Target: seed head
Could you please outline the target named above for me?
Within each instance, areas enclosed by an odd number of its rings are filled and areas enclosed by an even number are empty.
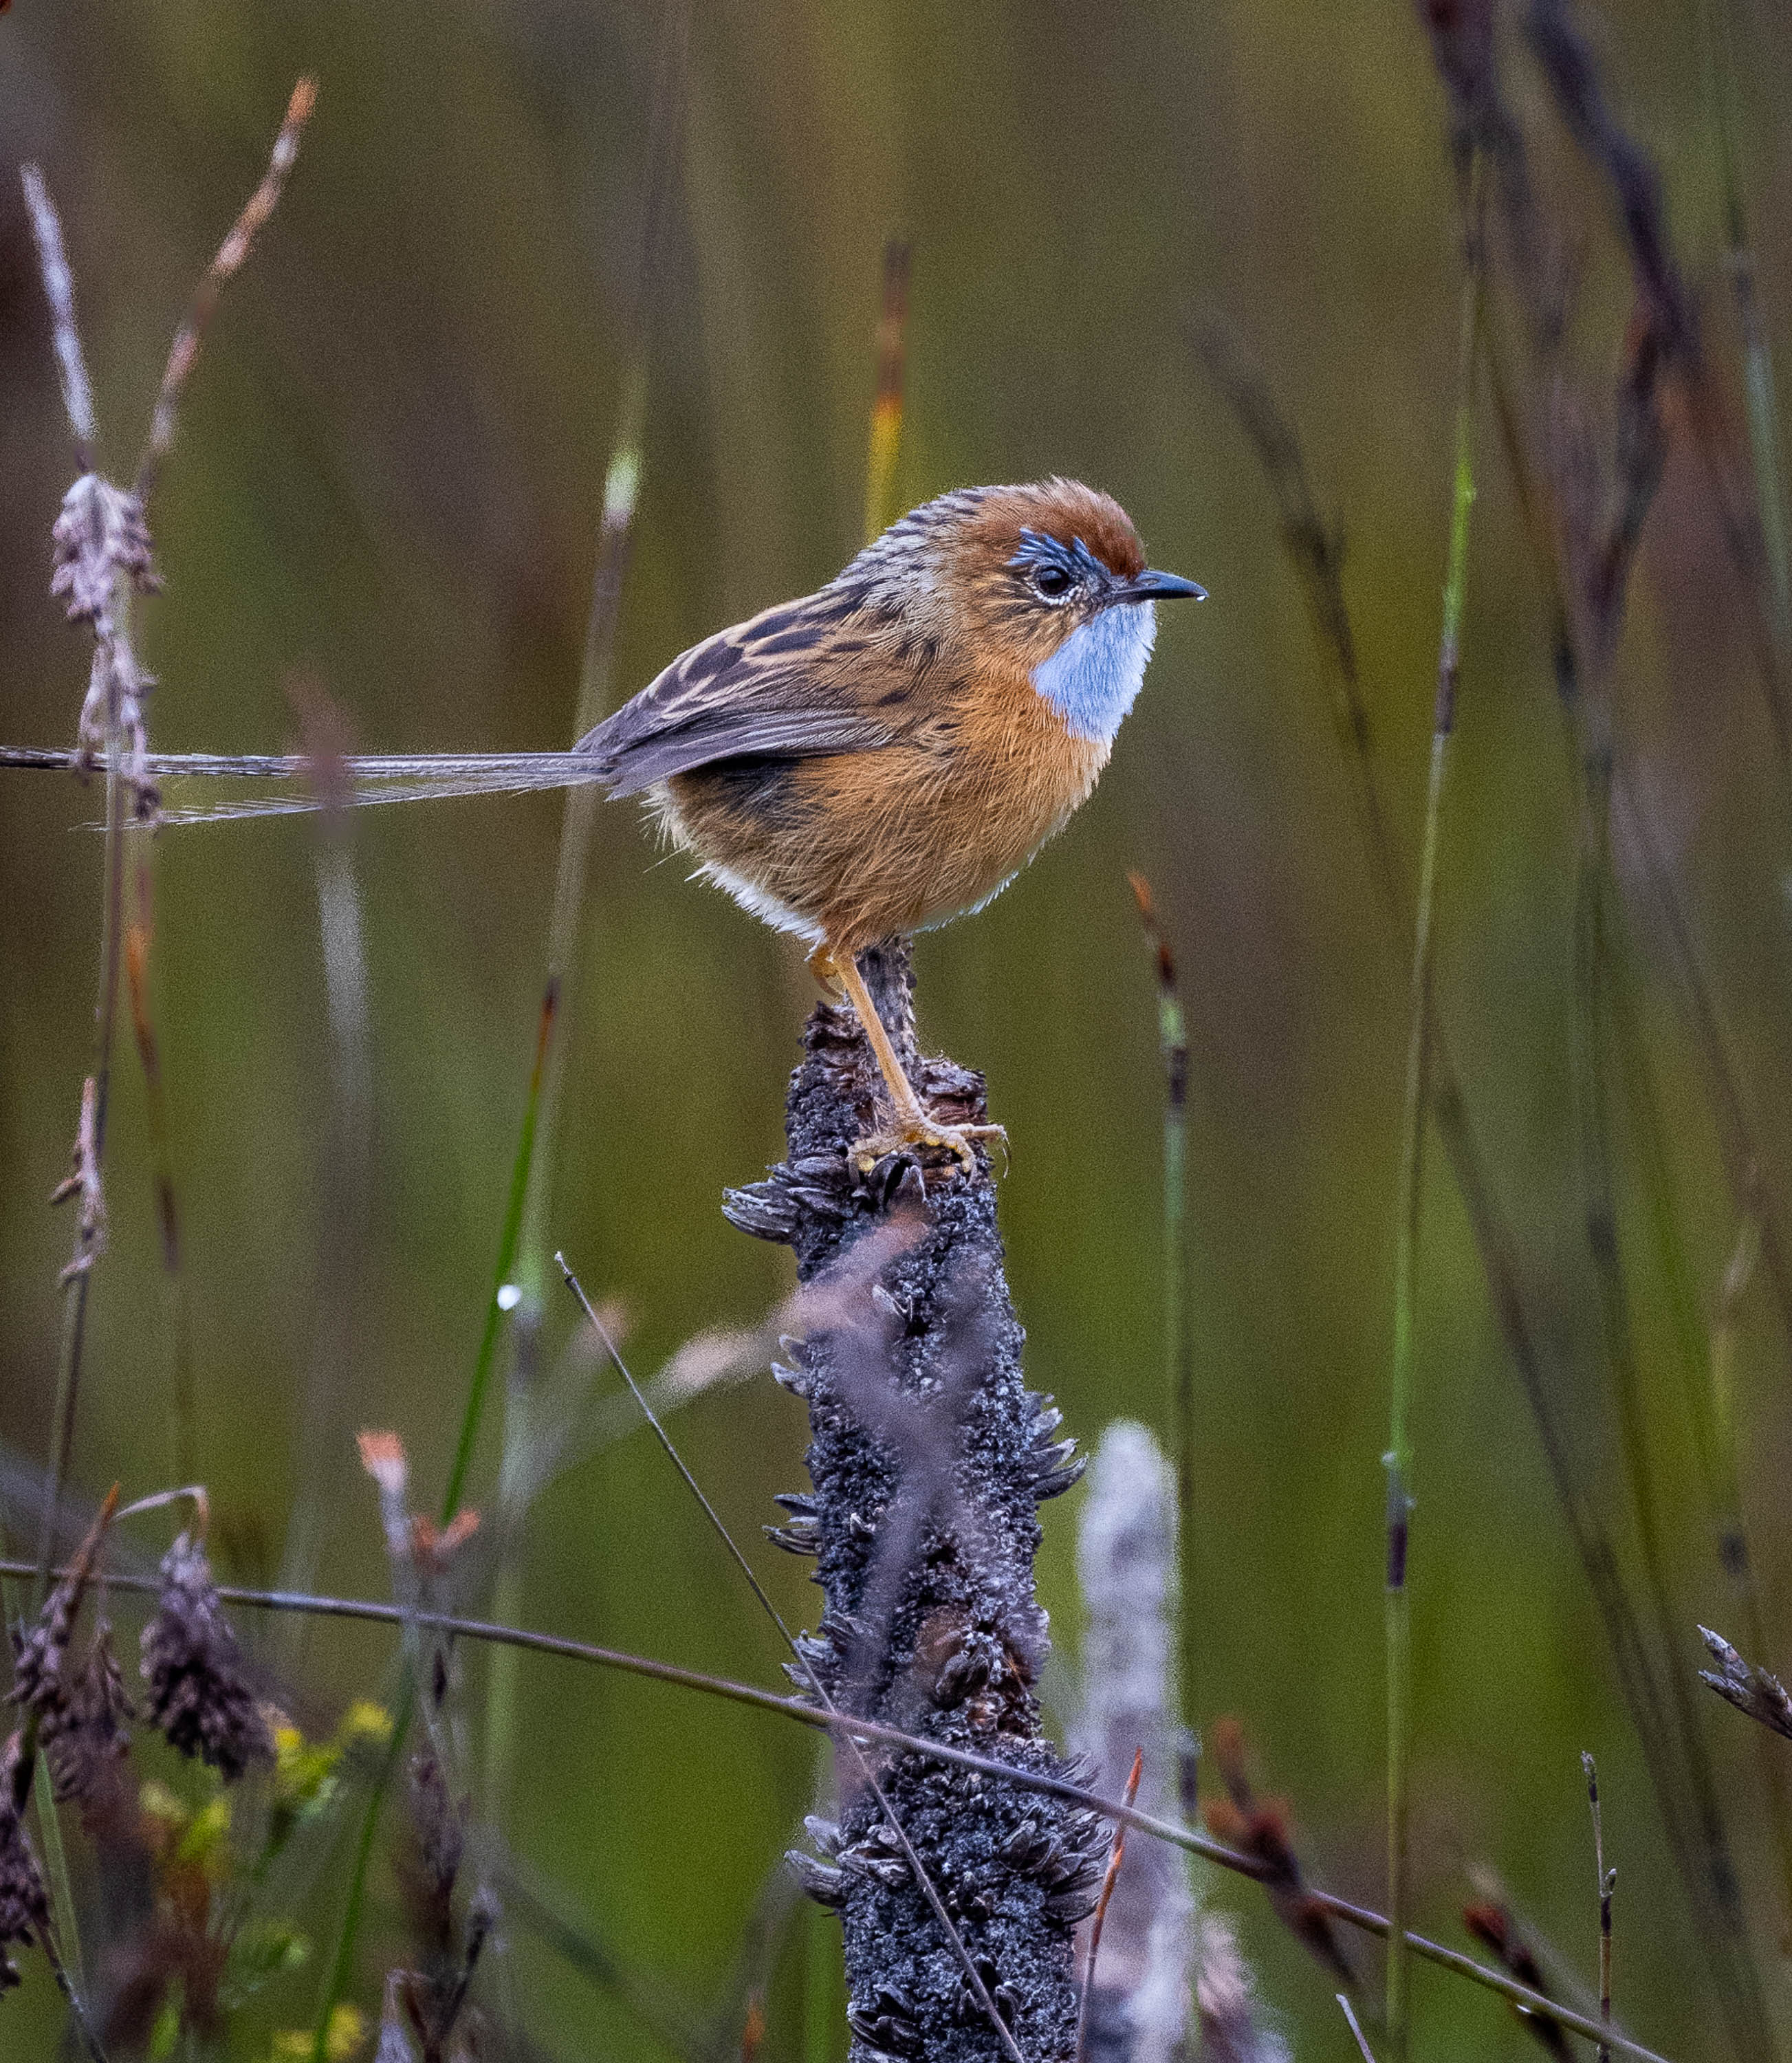
[[[30,1945],[49,1924],[49,1904],[42,1877],[22,1820],[22,1807],[30,1787],[30,1765],[22,1755],[21,1735],[15,1731],[0,1757],[0,1993],[20,1983],[19,1972],[6,1951],[14,1945]]]
[[[46,1602],[36,1623],[28,1629],[22,1621],[10,1629],[14,1659],[14,1682],[6,1700],[39,1720],[39,1739],[52,1738],[65,1722],[69,1707],[69,1688],[64,1679],[64,1664],[79,1595],[66,1583],[58,1585]]]
[[[414,1860],[404,1873],[413,1930],[432,1955],[442,1958],[452,1955],[454,1940],[453,1899],[464,1848],[466,1830],[465,1803],[452,1799],[442,1766],[433,1753],[425,1751],[413,1758],[410,1773]]]
[[[113,1648],[110,1624],[102,1618],[96,1626],[84,1667],[68,1690],[62,1719],[53,1735],[46,1725],[41,1734],[52,1775],[55,1796],[60,1800],[87,1801],[93,1798],[113,1767],[129,1751],[128,1723],[136,1715]]]
[[[274,1751],[270,1731],[243,1673],[239,1645],[221,1610],[207,1558],[199,1542],[183,1532],[161,1563],[162,1582],[157,1611],[142,1634],[142,1674],[148,1689],[147,1717],[183,1755],[198,1755],[231,1781],[240,1777],[253,1761],[271,1761]]]
[[[69,620],[97,624],[110,617],[115,575],[123,574],[139,589],[152,592],[161,585],[154,570],[150,537],[139,497],[96,474],[82,475],[69,489],[53,529],[54,565],[50,593],[66,598]]]
[[[111,1651],[109,1626],[101,1619],[84,1664],[73,1667],[69,1659],[72,1635],[102,1544],[116,1510],[119,1489],[115,1486],[62,1578],[50,1591],[32,1626],[11,1628],[14,1679],[7,1700],[37,1721],[37,1739],[47,1755],[58,1798],[85,1798],[101,1765],[123,1754],[127,1744],[122,1722],[131,1714]]]

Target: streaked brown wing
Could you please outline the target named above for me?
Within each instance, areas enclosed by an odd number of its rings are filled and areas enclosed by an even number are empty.
[[[883,747],[896,742],[891,727],[870,714],[852,690],[850,671],[866,641],[842,633],[842,622],[856,610],[856,602],[831,590],[773,609],[690,648],[625,706],[582,738],[575,749],[604,762],[610,793],[618,797],[636,793],[674,774],[722,759],[755,756],[802,757]]]

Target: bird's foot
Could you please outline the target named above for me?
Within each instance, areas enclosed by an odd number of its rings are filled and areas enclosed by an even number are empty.
[[[1007,1137],[1004,1127],[990,1122],[948,1125],[918,1107],[914,1110],[898,1112],[891,1123],[854,1144],[850,1153],[862,1172],[869,1172],[881,1159],[893,1152],[918,1147],[941,1149],[954,1156],[967,1176],[977,1172],[976,1141],[998,1141],[1006,1158]]]

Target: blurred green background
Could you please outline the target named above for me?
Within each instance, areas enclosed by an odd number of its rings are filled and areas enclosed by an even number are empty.
[[[1083,476],[1135,516],[1154,562],[1201,579],[1211,601],[1165,615],[1157,659],[1097,795],[987,914],[919,947],[924,1036],[986,1071],[1014,1164],[1002,1188],[1015,1296],[1037,1385],[1091,1445],[1121,1414],[1165,1426],[1161,1361],[1158,1065],[1151,969],[1124,871],[1149,875],[1183,968],[1193,1055],[1191,1231],[1197,1313],[1199,1721],[1240,1717],[1328,1887],[1383,1897],[1380,1455],[1384,1442],[1404,984],[1384,934],[1300,592],[1279,549],[1264,480],[1190,345],[1204,310],[1224,310],[1259,352],[1348,539],[1348,578],[1382,769],[1404,851],[1416,851],[1447,526],[1458,255],[1442,97],[1409,7],[698,1],[649,362],[641,517],[621,610],[614,699],[685,645],[826,579],[858,542],[882,250],[914,240],[902,505],[974,481]],[[372,750],[556,748],[571,735],[603,476],[615,430],[647,188],[660,11],[652,5],[18,2],[0,25],[0,737],[70,741],[88,666],[46,593],[49,529],[73,470],[16,163],[37,159],[63,211],[105,460],[122,477],[195,279],[257,179],[294,77],[315,74],[318,107],[280,211],[227,291],[151,514],[167,591],[140,611],[155,744],[165,750],[288,749],[296,732],[282,679],[303,668]],[[199,1408],[222,1562],[251,1576],[275,1567],[308,1447],[326,1482],[323,1583],[382,1596],[388,1580],[372,1490],[352,1465],[356,1426],[391,1426],[410,1444],[423,1502],[445,1475],[488,1296],[535,1031],[561,803],[500,798],[363,813],[350,847],[365,930],[373,1108],[367,1237],[350,1284],[323,1279],[329,1048],[313,826],[303,819],[174,830],[158,839],[154,998],[167,1086]],[[1634,2031],[1676,2057],[1722,2047],[1636,1742],[1455,1197],[1433,1154],[1422,1253],[1413,1550],[1417,1924],[1459,1943],[1468,1866],[1497,1868],[1523,1910],[1590,1975],[1596,1941],[1581,1750],[1597,1753],[1618,1868],[1618,2004]],[[601,1293],[621,1299],[651,1368],[688,1335],[757,1318],[791,1279],[788,1256],[733,1231],[719,1213],[778,1154],[783,1087],[813,991],[797,955],[642,839],[630,809],[601,814],[550,1233]],[[1580,1224],[1570,1060],[1574,813],[1549,669],[1547,622],[1485,404],[1458,748],[1443,835],[1439,1003],[1565,1387],[1577,1465],[1622,1542],[1629,1539]],[[521,1745],[504,1834],[630,1967],[697,2013],[721,1997],[761,1885],[810,1804],[814,1744],[723,1705],[565,1666],[525,1661]],[[1742,610],[1696,460],[1672,461],[1646,546],[1619,672],[1621,749],[1653,809],[1738,1044],[1770,1191],[1783,1196],[1792,1144],[1786,789],[1748,662]],[[72,783],[0,776],[0,1434],[34,1460],[46,1447],[69,1227],[43,1200],[64,1170],[88,1061],[102,848]],[[532,1514],[519,1611],[527,1623],[766,1682],[777,1655],[646,1438],[629,1438],[561,1478]],[[171,1324],[158,1264],[141,1073],[127,1036],[108,1155],[111,1245],[95,1279],[75,1479],[128,1496],[173,1467]],[[1734,355],[1694,15],[1679,0],[1610,6],[1592,22],[1617,103],[1662,166],[1730,389]],[[1758,1285],[1742,1307],[1738,1389],[1746,1496],[1781,1661],[1792,1655],[1787,1345]],[[680,1430],[693,1466],[748,1542],[802,1478],[802,1414],[765,1376],[706,1396]],[[1645,931],[1636,957],[1701,1297],[1714,1297],[1737,1223],[1694,1056]],[[1621,1191],[1689,1671],[1696,1619],[1734,1628],[1692,1478],[1663,1299]],[[1742,21],[1744,173],[1771,333],[1792,305],[1784,20]],[[505,1995],[551,2053],[657,2055],[634,2022],[513,1921]],[[1579,347],[1599,382],[1613,368],[1626,307],[1597,186],[1565,148],[1539,169],[1558,219],[1578,226]],[[1324,1974],[1278,1930],[1248,1885],[1222,1884],[1264,1991],[1300,2055],[1344,2057],[1348,2040]],[[1754,1743],[1715,1701],[1704,1712],[1771,1994],[1791,2027]],[[1494,1998],[1421,1966],[1418,2053],[1522,2057],[1528,2039]],[[1075,1698],[1077,1496],[1046,1508],[1059,1715]],[[389,1643],[371,1633],[313,1634],[304,1681],[320,1702],[378,1687]],[[345,1310],[347,1423],[301,1422],[319,1324]],[[42,1969],[0,2010],[0,2050],[46,2055],[56,2001]],[[756,1555],[789,1612],[813,1614],[804,1566]],[[355,1996],[376,2008],[383,1902]],[[472,1494],[490,1494],[497,1412]]]

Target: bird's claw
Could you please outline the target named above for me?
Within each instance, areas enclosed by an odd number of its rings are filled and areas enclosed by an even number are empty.
[[[982,1140],[1000,1142],[1006,1160],[1009,1149],[1005,1128],[991,1123],[948,1125],[918,1112],[914,1114],[899,1113],[892,1124],[854,1144],[851,1154],[860,1172],[867,1173],[883,1158],[893,1152],[918,1147],[942,1149],[954,1156],[967,1176],[978,1171],[975,1143]]]

